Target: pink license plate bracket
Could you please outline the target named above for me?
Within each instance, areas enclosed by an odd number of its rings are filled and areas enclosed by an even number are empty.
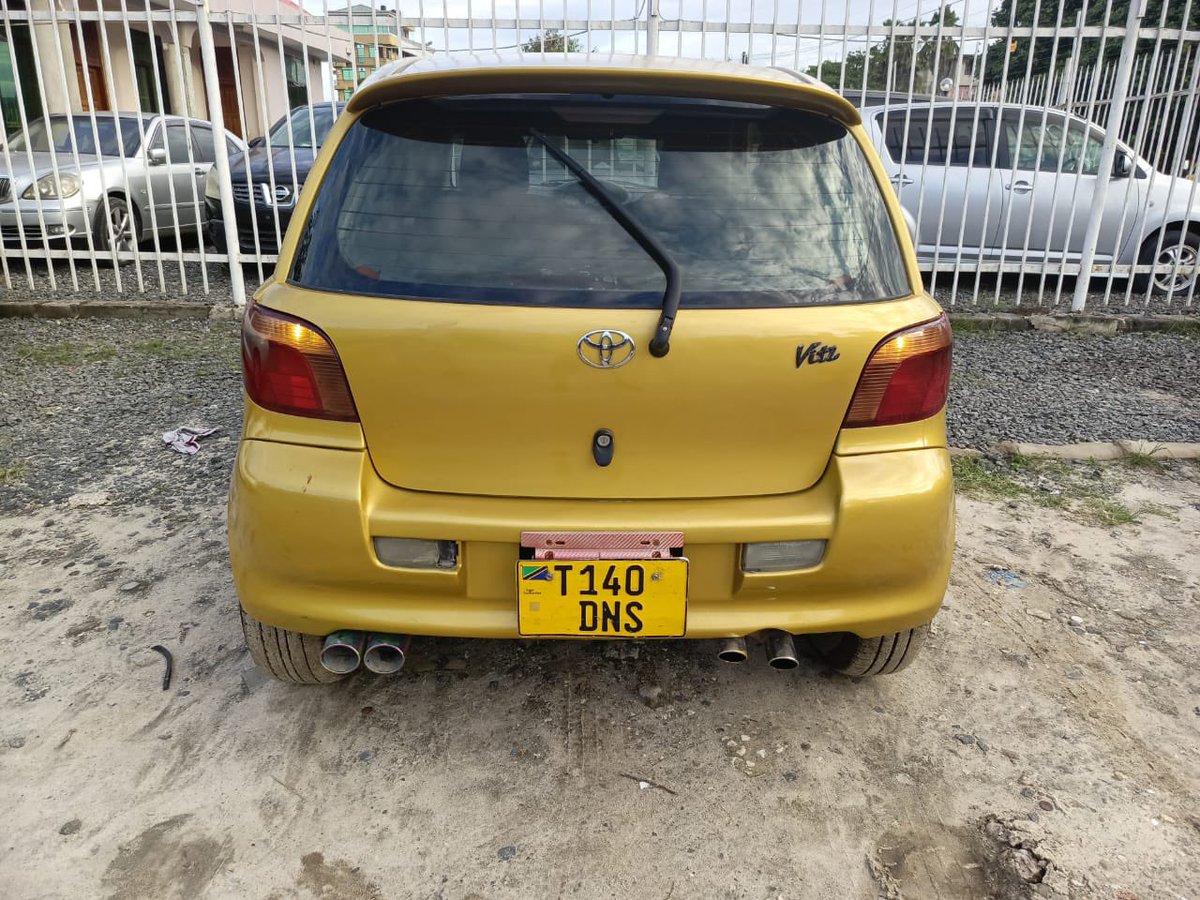
[[[521,545],[534,551],[534,559],[562,559],[566,560],[641,559],[670,558],[673,550],[683,548],[684,534],[680,531],[633,532],[553,532],[529,531],[521,533]]]

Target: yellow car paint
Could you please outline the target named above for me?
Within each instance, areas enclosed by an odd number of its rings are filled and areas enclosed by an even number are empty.
[[[689,570],[687,638],[737,637],[772,627],[795,633],[844,631],[871,638],[931,621],[946,589],[954,536],[952,483],[943,412],[915,423],[838,430],[868,354],[886,334],[940,315],[940,307],[925,295],[898,201],[850,103],[810,79],[774,70],[679,60],[565,61],[554,57],[506,67],[436,59],[387,67],[363,86],[335,125],[306,182],[280,253],[277,279],[258,291],[256,303],[318,324],[336,348],[367,426],[282,415],[246,402],[245,428],[230,493],[229,536],[235,585],[246,612],[264,623],[317,636],[340,629],[489,638],[518,637],[514,571],[522,530],[685,531]],[[301,231],[338,144],[364,110],[405,97],[498,92],[598,91],[733,99],[817,110],[844,122],[869,161],[904,258],[910,296],[874,303],[745,310],[681,309],[669,356],[613,371],[588,370],[577,358],[574,337],[597,327],[621,329],[644,340],[654,329],[658,311],[485,306],[346,296],[303,289],[285,282]],[[628,399],[662,396],[662,404],[615,404],[612,423],[622,450],[634,448],[644,466],[598,468],[566,438],[591,427],[589,392],[602,389]],[[382,536],[458,541],[460,560],[453,571],[392,569],[375,559],[370,539]],[[740,547],[749,541],[828,540],[821,564],[802,571],[752,575],[740,571]],[[702,406],[670,403],[673,384],[702,385],[729,406],[737,392],[730,366],[759,389],[742,395],[738,417],[711,421]],[[491,338],[500,328],[510,335],[503,352],[519,355],[553,340],[563,344],[540,356],[542,390],[510,368],[479,379],[499,351]],[[838,364],[797,368],[791,360],[799,342],[812,338],[837,344]],[[692,453],[667,452],[652,466],[655,442],[665,435],[695,447]],[[512,416],[534,417],[524,440],[540,449],[536,459],[513,437]],[[536,423],[538,410],[553,410],[554,423]]]

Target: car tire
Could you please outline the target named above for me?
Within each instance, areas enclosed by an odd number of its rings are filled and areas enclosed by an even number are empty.
[[[1200,231],[1193,229],[1184,234],[1181,228],[1171,228],[1162,238],[1162,248],[1158,256],[1158,263],[1165,268],[1173,265],[1177,256],[1182,257],[1180,263],[1196,267],[1200,257]],[[1139,274],[1135,281],[1135,288],[1142,293],[1150,286],[1155,296],[1178,297],[1187,297],[1196,279],[1195,273],[1191,278],[1179,277],[1174,284],[1167,283],[1171,273],[1169,269],[1161,274],[1155,273]],[[1137,262],[1142,265],[1148,265],[1154,262],[1155,251],[1159,248],[1159,235],[1152,235],[1143,245]]]
[[[873,638],[863,638],[847,633],[813,635],[808,638],[807,644],[816,657],[835,671],[850,677],[864,677],[897,672],[908,666],[918,654],[929,631],[929,625],[923,625],[916,628]]]
[[[258,668],[281,681],[299,684],[327,684],[341,680],[345,675],[332,673],[321,666],[320,658],[323,641],[321,637],[277,628],[258,621],[240,609],[240,614],[246,645]]]
[[[98,204],[93,223],[93,244],[97,254],[112,252],[115,237],[118,251],[132,250],[138,242],[137,236],[140,232],[140,224],[136,211],[131,209],[123,197],[111,196]]]

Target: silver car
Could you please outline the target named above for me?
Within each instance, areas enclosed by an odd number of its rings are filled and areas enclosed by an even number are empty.
[[[1000,263],[1005,271],[1018,268],[1022,260],[1034,263],[1079,262],[1102,152],[1103,131],[1084,120],[1066,113],[1038,108],[996,104],[924,103],[863,107],[860,113],[900,198],[923,268],[950,268],[959,259],[967,271],[980,261]],[[1095,263],[1124,265],[1157,263],[1152,279],[1154,292],[1186,297],[1195,285],[1200,244],[1200,191],[1194,181],[1163,174],[1120,142],[1101,220]],[[1148,276],[1137,279],[1144,288]]]
[[[44,242],[86,241],[88,233],[98,251],[127,250],[157,233],[162,237],[202,230],[205,220],[204,181],[214,161],[214,129],[208,121],[161,115],[99,113],[49,116],[31,121],[27,130],[16,135],[0,154],[0,237],[7,246],[24,241],[28,247],[42,247]],[[225,137],[231,157],[245,150],[242,140],[227,132]]]

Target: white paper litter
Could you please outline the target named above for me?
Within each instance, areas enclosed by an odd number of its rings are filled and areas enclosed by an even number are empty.
[[[199,449],[197,439],[209,436],[217,431],[216,427],[206,429],[187,426],[180,426],[175,429],[162,434],[162,441],[179,453],[190,455],[197,453]]]

